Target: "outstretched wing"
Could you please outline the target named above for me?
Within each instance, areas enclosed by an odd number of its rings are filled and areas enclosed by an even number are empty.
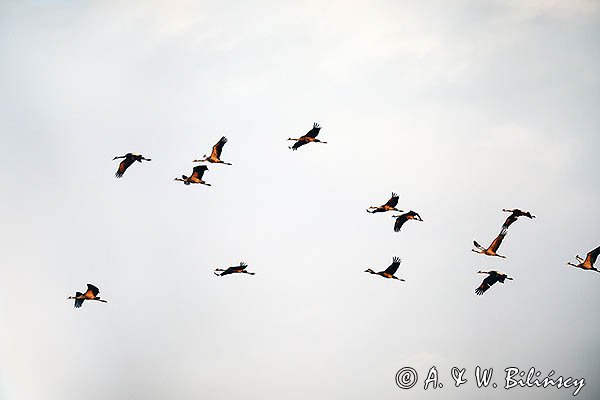
[[[496,283],[497,279],[492,275],[490,275],[484,279],[481,284],[475,291],[476,295],[481,295],[487,291],[492,285]]]
[[[80,308],[82,305],[84,301],[84,299],[82,298],[77,298],[83,295],[81,292],[76,292],[76,297],[75,301],[74,302],[74,307],[76,308]]]
[[[584,264],[588,264],[589,263],[590,268],[593,266],[597,259],[600,254],[600,246],[595,249],[591,251],[588,253],[584,262]]]
[[[505,222],[502,227],[503,229],[507,229],[511,224],[515,222],[518,218],[518,217],[513,210],[513,213],[507,217],[507,218]]]
[[[240,262],[239,266],[237,267],[239,270],[243,270],[247,268],[245,267],[249,266],[244,262]]]
[[[499,234],[490,245],[490,249],[494,252],[496,252],[498,248],[499,248],[507,233],[507,229],[503,228]]]
[[[314,122],[313,126],[314,127],[303,136],[309,137],[316,138],[317,134],[318,135],[321,128],[318,124],[318,123]]]
[[[246,267],[245,266],[241,268],[241,266],[231,266],[233,267],[229,267],[220,275],[227,275],[235,273],[238,271],[242,270]]]
[[[95,286],[91,284],[87,284],[87,288],[86,294],[91,293],[95,298],[99,293],[99,289]]]
[[[393,257],[393,261],[392,263],[384,272],[389,274],[394,275],[400,266],[401,260],[399,257]]]
[[[118,169],[115,175],[117,178],[121,178],[127,169],[127,168],[133,164],[134,160],[132,157],[127,157],[120,162]]]
[[[297,143],[296,141],[292,147],[292,150],[296,150],[300,147],[308,143],[308,141],[304,140],[298,140]]]
[[[221,155],[224,144],[227,143],[227,139],[224,135],[213,147],[212,150],[211,157],[219,159]]]
[[[401,229],[403,225],[408,219],[407,214],[403,214],[399,216],[396,219],[394,226],[394,230],[395,232],[399,232]]]
[[[411,219],[413,219],[417,220],[422,221],[422,219],[420,215],[416,212],[412,210],[405,214]]]
[[[207,166],[203,165],[197,165],[199,166],[195,166],[193,169],[192,177],[194,177],[200,180],[202,179],[204,172],[208,169]]]
[[[396,207],[398,203],[399,197],[397,194],[392,192],[392,195],[385,205],[391,207]]]
[[[482,251],[483,251],[487,250],[476,241],[474,239],[473,243],[476,248]]]

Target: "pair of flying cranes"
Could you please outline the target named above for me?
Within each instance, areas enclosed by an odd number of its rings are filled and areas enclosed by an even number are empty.
[[[503,208],[503,211],[512,213],[503,224],[501,232],[492,243],[486,249],[475,241],[473,242],[477,250],[471,249],[477,253],[504,258],[506,257],[496,253],[508,231],[508,227],[520,217],[527,217],[531,219],[536,218],[528,212],[524,212],[518,209],[508,210]],[[481,295],[497,282],[505,283],[504,281],[513,279],[505,274],[494,271],[477,271],[488,275],[476,290],[476,294]],[[122,159],[115,174],[116,178],[121,178],[129,167],[135,162],[152,161],[140,154],[128,153],[122,156],[115,156],[113,160]],[[75,296],[67,297],[75,300],[74,307],[79,309],[85,300],[107,302],[98,295],[100,291],[95,285],[88,284],[85,293],[77,292]],[[192,162],[207,162],[219,164],[233,165],[220,159],[223,148],[228,139],[224,136],[213,146],[210,156],[204,155],[202,159],[197,159]],[[600,246],[588,253],[585,259],[576,254],[578,264],[568,263],[568,265],[578,268],[600,272],[594,265],[600,253]],[[318,124],[314,123],[313,128],[304,135],[296,139],[292,138],[287,139],[297,142],[290,149],[295,151],[299,148],[309,143],[327,143],[316,138],[321,128]],[[204,172],[209,169],[204,165],[200,165],[193,168],[193,172],[189,177],[183,174],[181,178],[175,178],[176,181],[182,181],[185,185],[198,184],[211,185],[202,180]],[[386,278],[404,281],[404,279],[395,276],[401,262],[400,257],[394,257],[391,265],[383,271],[376,272],[370,268],[363,272],[379,275]],[[384,205],[368,207],[367,211],[372,214],[389,211],[404,212],[396,208],[399,198],[396,193],[392,193],[392,197]],[[409,220],[423,221],[417,212],[411,210],[407,213],[393,216],[396,220],[394,226],[394,231],[399,232],[404,224]],[[247,264],[241,261],[241,264],[224,269],[220,268],[215,269],[215,275],[222,276],[238,273],[243,273],[251,275],[256,273],[246,271]]]
[[[76,308],[80,308],[85,300],[96,301],[107,303],[107,300],[103,299],[98,295],[100,291],[97,287],[93,285],[88,283],[87,285],[87,289],[84,293],[76,292],[75,296],[70,296],[66,299],[75,299],[74,306]],[[239,263],[241,264],[235,266],[229,267],[225,269],[221,268],[216,268],[214,273],[218,276],[223,276],[236,273],[242,273],[252,275],[256,274],[253,272],[246,271],[247,264],[243,262]]]
[[[115,174],[116,178],[122,178],[125,172],[134,162],[151,161],[151,159],[147,158],[140,154],[128,153],[122,156],[117,156],[113,158],[113,160],[122,159]],[[182,175],[181,178],[175,178],[174,181],[182,181],[185,185],[196,184],[202,184],[208,186],[212,185],[202,180],[204,172],[208,170],[207,165],[198,165],[193,168],[193,172],[190,176]],[[206,162],[223,164],[228,165],[232,165],[231,163],[223,162],[220,158],[225,143],[227,143],[227,139],[224,135],[213,147],[210,156],[204,155],[202,159],[193,160],[193,162]]]

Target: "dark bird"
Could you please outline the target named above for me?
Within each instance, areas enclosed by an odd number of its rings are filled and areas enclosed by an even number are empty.
[[[367,212],[372,213],[391,211],[403,212],[403,210],[400,210],[396,208],[396,207],[398,203],[399,197],[396,193],[392,192],[392,195],[390,199],[384,205],[380,206],[372,206],[367,209]],[[369,211],[371,209],[374,211]]]
[[[102,302],[107,304],[107,300],[101,299],[98,295],[100,290],[95,286],[91,284],[87,284],[87,290],[85,293],[77,292],[75,296],[71,296],[66,299],[75,299],[74,306],[76,308],[80,308],[85,300],[93,300]]]
[[[117,178],[121,178],[125,172],[135,161],[142,162],[142,160],[147,161],[151,161],[151,159],[144,158],[141,154],[128,153],[122,156],[114,156],[113,160],[124,158],[124,160],[120,162],[118,169],[115,175]]]
[[[237,273],[243,273],[251,275],[255,275],[255,273],[246,271],[247,264],[243,262],[240,262],[240,264],[235,266],[229,267],[226,269],[218,268],[214,270],[215,275],[220,276],[222,276]],[[218,272],[222,272],[220,274],[216,273]]]
[[[578,255],[575,256],[579,264],[575,264],[568,262],[567,265],[586,270],[592,270],[598,272],[600,272],[598,269],[593,266],[595,263],[600,253],[600,246],[587,253],[585,260],[584,260]]]
[[[519,209],[504,209],[501,211],[512,213],[507,218],[502,227],[503,228],[507,228],[513,223],[520,217],[526,217],[532,219],[536,217],[529,212],[530,211],[525,212]]]
[[[394,231],[399,233],[401,229],[405,222],[409,221],[407,220],[412,220],[423,221],[419,214],[411,210],[411,211],[408,212],[401,215],[393,216],[391,217],[396,219],[394,226]]]
[[[498,256],[496,257],[506,258],[505,256],[497,254],[496,252],[498,249],[507,233],[507,229],[503,228],[499,234],[490,245],[487,249],[483,247],[475,241],[473,241],[474,246],[479,250],[472,249],[472,251],[480,254],[484,254],[490,256]]]
[[[187,177],[186,175],[182,175],[182,178],[175,178],[174,181],[182,181],[185,185],[194,184],[201,184],[211,186],[211,184],[204,182],[202,179],[204,172],[208,170],[208,167],[205,165],[198,165],[193,168],[193,172],[191,176]]]
[[[372,274],[376,274],[381,276],[385,278],[393,279],[402,281],[406,281],[403,279],[399,278],[394,275],[400,266],[401,260],[399,257],[393,257],[393,261],[392,264],[383,271],[377,272],[374,271],[370,268],[364,271]]]
[[[482,295],[493,285],[497,282],[504,283],[505,279],[512,280],[514,278],[509,277],[505,274],[494,271],[478,271],[478,273],[483,274],[488,274],[488,276],[484,279],[479,287],[474,290],[477,295]]]
[[[311,142],[317,143],[321,143],[325,144],[328,143],[315,138],[319,133],[321,127],[315,122],[312,129],[305,134],[305,135],[301,137],[296,139],[292,138],[288,138],[288,140],[297,141],[293,146],[289,148],[295,151],[300,147]]]
[[[227,165],[232,165],[231,163],[223,162],[220,158],[225,143],[227,143],[227,138],[224,136],[213,146],[212,151],[210,156],[204,155],[202,159],[192,161],[195,162],[202,162],[219,163]]]

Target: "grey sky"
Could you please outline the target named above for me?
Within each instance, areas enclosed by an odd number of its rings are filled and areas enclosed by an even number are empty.
[[[593,1],[514,1],[324,2],[98,2],[0,2],[0,161],[1,165],[0,400],[71,399],[87,394],[87,399],[321,399],[474,398],[571,398],[570,389],[475,389],[473,381],[454,389],[448,373],[451,367],[493,367],[500,385],[504,368],[513,366],[587,379],[579,399],[600,397],[600,354],[598,312],[600,275],[565,267],[566,262],[600,245],[598,150],[600,143],[600,3]],[[205,178],[213,187],[187,187],[171,179],[191,172],[192,160],[206,153],[222,134],[229,138],[222,157],[234,166],[209,165]],[[506,261],[470,253],[473,238],[486,245],[495,237],[506,215],[500,211],[504,207],[530,209],[538,218],[514,223],[501,249]],[[418,210],[425,222],[408,223],[395,235],[391,215],[367,215],[365,207],[385,202],[393,190],[400,194],[399,208]],[[89,282],[97,285],[109,304],[87,304],[77,311],[66,298]],[[482,278],[477,269],[499,269],[516,278],[478,297],[473,293]],[[292,154],[285,139],[305,133],[316,120],[328,145],[309,145]],[[154,161],[131,167],[120,181],[112,157],[131,151],[142,153]],[[405,284],[362,273],[365,268],[384,269],[395,254],[404,260],[398,272]],[[394,385],[394,373],[403,366],[415,366],[422,380],[409,392]],[[244,260],[257,275],[216,278],[211,269],[231,265]],[[444,389],[423,391],[422,378],[432,364],[439,368]]]

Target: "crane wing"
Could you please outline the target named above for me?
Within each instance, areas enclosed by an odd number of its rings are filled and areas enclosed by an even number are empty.
[[[238,270],[239,266],[232,266],[234,267],[229,267],[221,274],[222,276],[225,275],[231,274]]]
[[[292,150],[296,150],[300,147],[308,143],[308,141],[304,140],[298,140],[297,143],[296,141],[292,147]]]
[[[133,164],[134,161],[132,157],[127,157],[120,162],[118,169],[115,175],[117,178],[121,178],[127,169],[127,168]]]
[[[207,166],[203,165],[197,165],[199,166],[195,166],[193,169],[192,177],[194,177],[200,180],[202,179],[204,172],[208,169]]]
[[[487,250],[476,241],[474,239],[473,243],[475,247],[481,251],[484,251]]]
[[[405,214],[403,214],[396,218],[396,220],[394,226],[394,230],[395,232],[399,232],[401,229],[403,225],[408,219],[407,215]]]
[[[76,292],[76,297],[75,301],[74,302],[74,307],[76,308],[80,308],[82,305],[84,301],[84,299],[82,298],[77,298],[83,295],[81,292]]]
[[[600,254],[600,246],[595,249],[591,251],[587,254],[586,258],[583,264],[585,265],[589,265],[590,269],[595,263],[597,259]]]
[[[392,264],[383,272],[393,275],[395,274],[399,267],[401,262],[401,259],[398,257],[393,257],[393,261]]]
[[[91,284],[87,284],[87,289],[86,294],[91,293],[95,298],[99,293],[100,292],[99,289],[97,287]]]
[[[314,122],[313,126],[314,127],[303,136],[309,137],[316,138],[317,134],[318,135],[321,128],[318,124],[318,123]]]
[[[398,203],[399,197],[396,193],[392,193],[392,195],[385,205],[392,207],[396,207]]]
[[[513,213],[507,217],[506,221],[505,222],[502,227],[504,229],[506,229],[513,223],[517,220],[518,216],[516,216],[514,210]]]
[[[422,221],[422,219],[420,215],[416,212],[411,210],[406,215],[413,218],[411,219],[413,219],[417,220]]]
[[[496,252],[498,248],[499,248],[507,233],[508,232],[506,228],[503,228],[499,234],[490,245],[490,249],[495,252]]]
[[[227,139],[224,135],[213,147],[212,150],[211,157],[219,159],[221,155],[224,144],[227,143]]]
[[[494,275],[489,275],[483,280],[481,284],[475,291],[476,295],[481,295],[487,291],[492,285],[496,283],[497,279]]]

